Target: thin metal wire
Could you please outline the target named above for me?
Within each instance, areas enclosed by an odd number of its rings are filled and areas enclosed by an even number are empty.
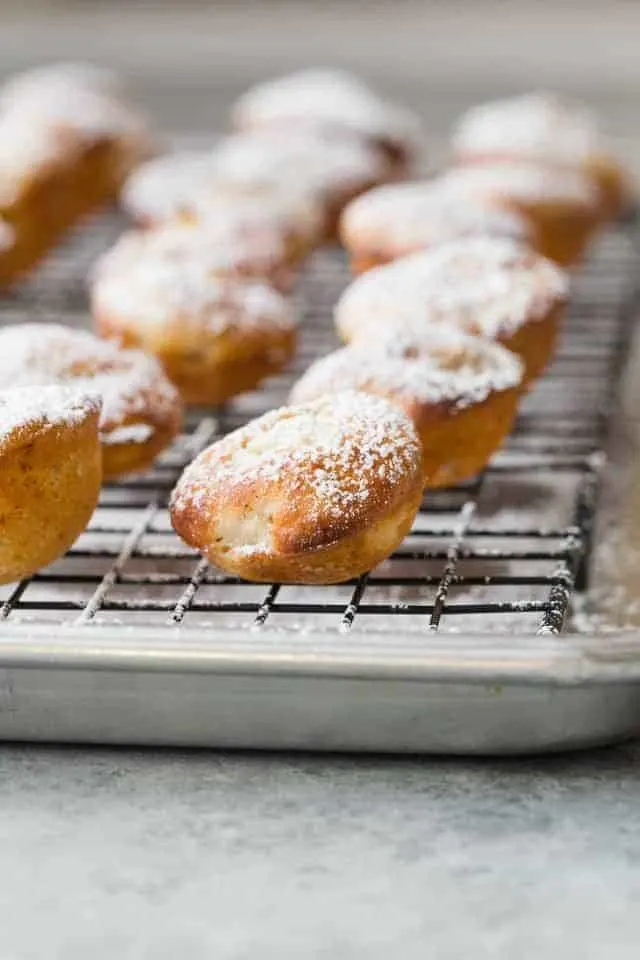
[[[120,575],[151,520],[157,510],[157,503],[151,502],[127,536],[115,561],[103,578],[77,620],[78,625],[87,623],[94,618],[96,614],[104,603],[108,593],[117,582]]]
[[[169,619],[169,622],[176,625],[181,623],[186,613],[192,604],[198,589],[205,577],[209,565],[205,559],[200,560],[183,593],[177,603]]]
[[[477,505],[475,501],[468,501],[462,508],[453,540],[447,550],[447,561],[437,589],[434,605],[429,624],[429,628],[433,631],[438,630],[444,611],[449,589],[453,581],[465,537],[473,518]]]

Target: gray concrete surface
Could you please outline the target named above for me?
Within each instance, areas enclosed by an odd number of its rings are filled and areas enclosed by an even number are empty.
[[[3,868],[0,883],[0,924],[3,960],[205,960],[262,960],[430,958],[613,960],[637,958],[640,935],[640,747],[534,761],[485,762],[264,756],[4,747],[0,753],[0,846]]]

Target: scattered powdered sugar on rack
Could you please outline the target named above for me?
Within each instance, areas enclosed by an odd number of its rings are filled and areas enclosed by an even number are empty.
[[[82,388],[49,385],[45,386],[29,386],[8,390],[0,390],[0,450],[15,433],[39,425],[47,425],[58,426],[63,425],[74,426],[80,424],[91,414],[99,412],[101,405],[98,393],[87,393]]]
[[[361,393],[346,391],[305,404],[282,408],[268,413],[224,438],[199,456],[185,472],[175,492],[172,509],[178,513],[190,508],[201,510],[209,503],[215,503],[218,490],[272,481],[288,493],[303,491],[311,498],[304,502],[312,517],[316,513],[337,523],[349,516],[363,515],[376,503],[383,504],[393,498],[397,486],[416,471],[420,455],[419,442],[410,420],[398,409],[382,399]]]
[[[538,158],[550,161],[579,162],[590,159],[602,151],[603,139],[595,116],[582,104],[547,92],[537,92],[523,96],[498,100],[477,106],[462,117],[454,131],[453,142],[454,151],[463,157],[467,155],[485,156],[495,154]]]
[[[350,130],[361,136],[388,143],[413,151],[421,143],[421,123],[412,111],[380,96],[352,74],[342,70],[307,69],[261,84],[251,89],[237,101],[232,113],[233,124],[240,127],[259,127],[293,122],[306,128],[345,129]]]
[[[467,197],[462,200],[454,189],[449,189],[445,178],[440,177],[431,181],[391,184],[369,191],[351,202],[343,216],[341,230],[348,243],[353,244],[356,252],[361,245],[365,250],[370,247],[380,252],[397,247],[404,249],[425,245],[434,245],[467,236],[486,235],[511,237],[523,241],[531,240],[532,229],[528,220],[521,214],[483,201],[481,197]]]
[[[125,421],[148,413],[150,401],[158,414],[174,408],[177,395],[155,358],[136,350],[124,350],[113,343],[101,340],[89,333],[54,324],[26,324],[0,328],[0,389],[57,384],[102,396],[101,430],[106,434],[127,425]]]
[[[426,252],[416,253],[365,273],[349,286],[338,302],[335,313],[337,327],[346,339],[369,336],[374,326],[377,336],[396,336],[399,330],[417,335],[432,323],[454,323],[466,332],[493,338],[515,332],[527,322],[543,319],[553,307],[563,302],[568,296],[568,276],[550,261],[510,238],[462,238]]]
[[[493,197],[526,204],[549,203],[569,203],[587,209],[597,209],[599,198],[598,190],[592,179],[578,168],[544,165],[536,162],[516,161],[480,163],[451,170],[442,179],[446,189],[456,192],[460,198],[466,196]]]
[[[388,343],[347,346],[315,362],[292,389],[292,401],[299,402],[341,389],[370,390],[411,406],[447,403],[461,409],[484,401],[493,393],[515,388],[522,383],[524,365],[514,354],[497,344],[434,326],[428,338],[418,343],[402,337]]]

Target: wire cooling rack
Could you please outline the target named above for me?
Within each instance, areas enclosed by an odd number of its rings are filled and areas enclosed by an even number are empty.
[[[611,228],[598,243],[589,262],[575,278],[573,296],[558,355],[551,369],[524,401],[514,431],[505,446],[479,478],[455,489],[427,493],[413,529],[396,553],[376,570],[352,583],[327,588],[247,584],[208,565],[172,533],[167,510],[168,497],[184,466],[212,440],[284,401],[293,380],[316,358],[337,346],[331,324],[332,307],[349,277],[344,258],[338,250],[320,250],[306,269],[297,293],[302,314],[301,347],[293,369],[224,409],[190,412],[183,434],[150,472],[106,486],[89,528],[62,560],[26,581],[0,589],[0,625],[22,622],[136,626],[255,629],[267,638],[278,630],[384,633],[422,631],[532,634],[562,631],[573,590],[586,588],[589,565],[591,529],[612,399],[633,320],[637,258],[633,222]],[[116,215],[107,215],[85,226],[43,266],[37,275],[0,300],[0,324],[33,319],[88,325],[85,280],[92,261],[123,228]]]

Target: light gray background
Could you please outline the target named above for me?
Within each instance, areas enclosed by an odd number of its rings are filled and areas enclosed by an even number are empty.
[[[640,747],[631,746],[579,756],[523,761],[479,762],[425,759],[296,757],[7,746],[0,749],[0,957],[5,960],[111,960],[364,958],[548,958],[621,960],[638,956],[640,935]],[[51,1],[0,6],[0,72],[57,57],[92,57],[121,67],[164,126],[182,130],[220,126],[229,99],[252,79],[309,62],[351,64],[421,108],[434,134],[444,134],[454,113],[475,99],[534,86],[554,86],[581,93],[602,109],[624,152],[634,159],[640,125],[640,6],[635,3],[452,3],[223,3],[203,12],[188,4],[62,4]]]

